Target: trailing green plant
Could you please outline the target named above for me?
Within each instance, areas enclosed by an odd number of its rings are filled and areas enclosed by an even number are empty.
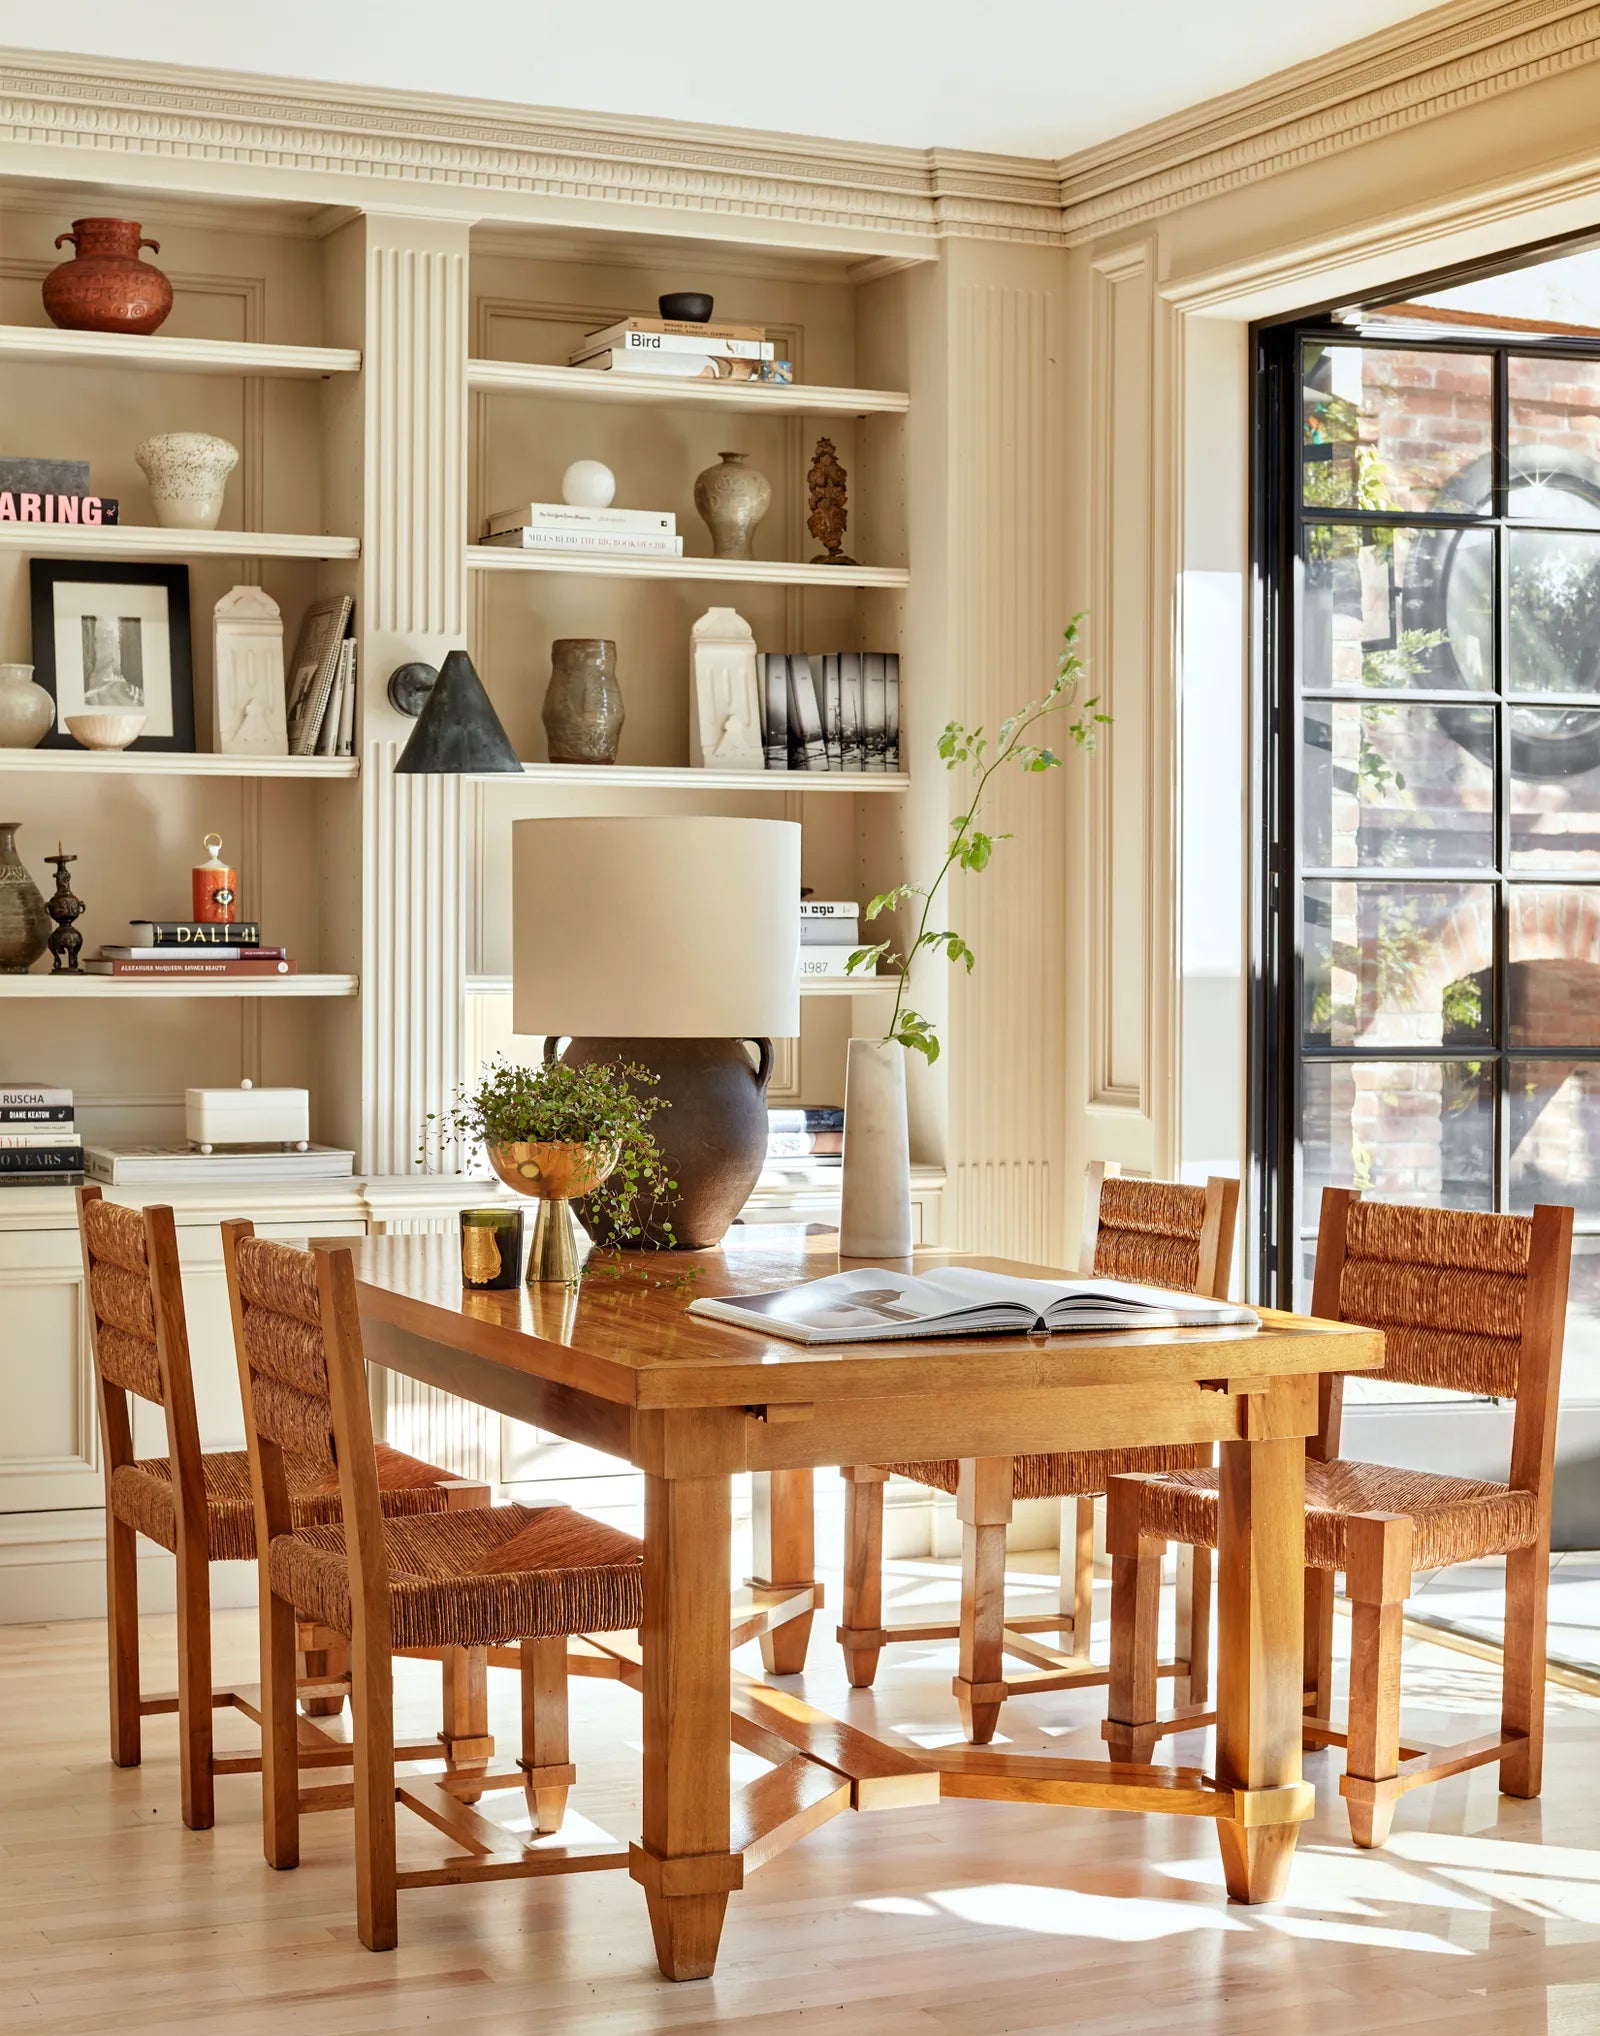
[[[618,1157],[610,1175],[583,1200],[617,1250],[656,1244],[669,1249],[677,1243],[668,1217],[658,1211],[677,1191],[649,1125],[668,1102],[644,1093],[658,1078],[640,1065],[621,1062],[570,1065],[558,1060],[531,1066],[495,1056],[473,1081],[461,1084],[448,1108],[425,1119],[424,1144],[451,1145],[471,1159],[482,1147],[520,1143],[576,1144],[614,1149]]]
[[[1111,717],[1099,711],[1099,696],[1077,700],[1086,669],[1076,647],[1083,618],[1080,614],[1066,627],[1054,682],[1040,700],[1028,702],[1001,723],[992,739],[981,725],[971,728],[953,719],[944,726],[936,747],[949,772],[964,771],[975,781],[965,811],[952,816],[950,841],[934,879],[924,887],[906,882],[871,899],[865,912],[869,922],[913,900],[921,901],[914,938],[902,953],[889,938],[856,949],[847,960],[847,974],[883,966],[899,976],[897,995],[884,1041],[921,1053],[930,1065],[939,1058],[940,1044],[933,1021],[909,1006],[907,998],[913,963],[924,950],[942,951],[948,961],[972,973],[977,957],[961,933],[931,924],[940,893],[954,869],[977,875],[988,869],[996,844],[1012,837],[983,831],[976,823],[994,776],[1010,767],[1036,775],[1059,768],[1062,758],[1056,749],[1031,738],[1042,724],[1073,713],[1063,732],[1081,752],[1094,751],[1098,727],[1109,724]]]

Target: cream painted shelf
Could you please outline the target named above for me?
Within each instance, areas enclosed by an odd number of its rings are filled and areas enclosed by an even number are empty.
[[[898,979],[893,976],[803,979],[798,985],[801,997],[853,997],[877,993],[892,989]],[[509,975],[476,974],[466,977],[466,987],[468,995],[485,996],[511,995],[513,982]]]
[[[131,750],[116,752],[63,748],[25,750],[0,748],[0,779],[10,773],[71,773],[90,777],[104,775],[200,776],[226,778],[301,778],[317,780],[346,780],[359,776],[360,764],[358,757],[243,755]]]
[[[702,767],[658,767],[635,765],[574,765],[534,762],[523,765],[524,781],[541,785],[574,784],[630,789],[799,793],[905,792],[911,782],[905,773],[740,771]],[[506,782],[511,773],[483,773],[483,782]],[[0,768],[6,753],[0,750]]]
[[[611,373],[554,365],[475,360],[468,362],[468,386],[471,391],[546,395],[598,403],[666,404],[782,414],[806,413],[858,416],[905,413],[911,405],[907,392],[799,384],[704,381],[641,374]]]
[[[467,563],[471,570],[564,573],[640,579],[665,579],[742,584],[774,584],[807,587],[904,588],[910,585],[909,569],[892,567],[833,567],[784,562],[646,557],[597,553],[546,553],[479,544],[467,546]]]
[[[211,979],[190,979],[179,982],[85,974],[76,979],[43,973],[0,977],[0,1000],[8,998],[65,1000],[72,998],[348,998],[356,995],[359,978],[343,974],[303,974],[294,976]]]
[[[300,379],[320,379],[360,370],[361,356],[358,350],[150,336],[108,334],[30,327],[0,326],[0,364],[110,366],[160,372]]]
[[[183,560],[198,557],[352,560],[360,555],[360,541],[353,537],[226,530],[188,530],[126,525],[94,526],[28,523],[0,525],[0,549],[52,556],[73,555]]]

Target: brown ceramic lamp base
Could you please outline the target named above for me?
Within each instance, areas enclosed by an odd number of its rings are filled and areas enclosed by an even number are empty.
[[[768,1136],[766,1092],[773,1061],[770,1040],[757,1040],[758,1064],[753,1067],[745,1043],[732,1039],[589,1038],[569,1040],[559,1057],[568,1065],[634,1063],[657,1075],[657,1086],[648,1093],[667,1105],[651,1124],[667,1168],[679,1187],[671,1208],[662,1213],[670,1220],[677,1249],[708,1249],[718,1244],[752,1192],[765,1161]],[[610,1243],[610,1232],[586,1200],[572,1204],[585,1231],[598,1242]],[[655,1246],[664,1242],[658,1222],[646,1227],[646,1240]],[[552,1037],[545,1042],[545,1058],[554,1060],[560,1042]]]

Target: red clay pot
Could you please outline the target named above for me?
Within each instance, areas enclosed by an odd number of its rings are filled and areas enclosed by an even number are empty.
[[[67,329],[135,334],[153,334],[167,318],[173,303],[172,284],[160,270],[138,258],[143,246],[159,253],[159,242],[141,237],[140,223],[106,217],[75,220],[72,231],[58,236],[55,245],[71,242],[77,252],[48,275],[41,288],[44,307],[55,326]]]

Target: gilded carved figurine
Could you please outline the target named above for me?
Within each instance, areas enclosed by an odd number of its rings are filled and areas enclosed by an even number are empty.
[[[848,522],[847,499],[847,472],[838,459],[836,449],[830,438],[819,439],[808,475],[810,511],[807,527],[813,537],[826,548],[810,562],[828,565],[852,566],[858,563],[841,550],[844,532]]]

